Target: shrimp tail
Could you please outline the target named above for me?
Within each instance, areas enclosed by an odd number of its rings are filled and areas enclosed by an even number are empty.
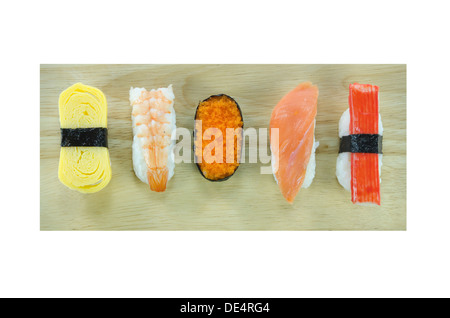
[[[166,189],[166,187],[168,179],[168,170],[167,166],[162,168],[154,168],[148,169],[147,174],[147,176],[148,182],[152,191],[159,192],[164,192]]]

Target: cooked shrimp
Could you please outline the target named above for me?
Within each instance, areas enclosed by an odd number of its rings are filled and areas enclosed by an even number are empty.
[[[142,181],[150,185],[151,190],[159,192],[165,191],[169,179],[173,176],[174,170],[174,155],[173,150],[175,143],[174,136],[176,128],[175,123],[174,96],[171,84],[168,88],[161,88],[154,90],[148,91],[143,88],[130,88],[130,102],[132,106],[132,121],[134,137],[133,142],[133,164],[136,175]]]

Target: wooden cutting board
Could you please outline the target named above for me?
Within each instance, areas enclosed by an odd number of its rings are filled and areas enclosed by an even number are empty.
[[[40,65],[40,230],[406,230],[406,65]],[[261,163],[243,163],[233,177],[224,182],[212,183],[202,177],[194,164],[182,163],[176,165],[175,174],[164,193],[151,192],[147,185],[138,180],[133,171],[131,154],[132,132],[128,94],[130,86],[156,88],[173,84],[178,127],[193,129],[193,118],[198,102],[213,94],[224,93],[234,97],[241,107],[246,128],[267,128],[273,108],[282,97],[299,83],[309,80],[319,87],[316,139],[320,142],[316,157],[316,176],[310,188],[300,190],[293,205],[285,201],[272,175],[260,174]],[[60,136],[58,110],[58,97],[63,90],[78,81],[102,89],[108,102],[109,146],[113,176],[108,186],[96,194],[82,194],[67,188],[58,181],[58,172]],[[348,85],[354,82],[374,84],[380,86],[380,106],[384,129],[381,195],[382,206],[378,207],[352,205],[351,195],[340,186],[334,173],[339,144],[338,131],[339,118],[348,105]]]

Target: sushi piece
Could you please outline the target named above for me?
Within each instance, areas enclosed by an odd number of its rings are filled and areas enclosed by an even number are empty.
[[[274,128],[278,129],[279,143],[279,147],[274,147],[271,142],[272,160],[272,168],[275,179],[278,184],[283,195],[289,203],[293,202],[300,188],[306,188],[310,186],[315,176],[315,151],[319,144],[315,139],[315,119],[317,111],[317,102],[319,92],[317,86],[313,85],[309,82],[305,82],[300,84],[281,99],[273,110],[270,122],[271,140]]]
[[[224,181],[228,179],[235,173],[239,166],[242,147],[243,119],[241,110],[237,102],[230,96],[223,94],[213,95],[199,103],[195,114],[194,147],[195,161],[202,176],[209,181]]]
[[[380,205],[380,191],[382,156],[382,141],[383,129],[381,119],[379,112],[378,87],[373,85],[356,83],[350,85],[349,104],[349,108],[342,115],[339,122],[339,127],[340,147],[336,165],[336,175],[339,182],[346,190],[351,191],[352,199],[353,203],[373,204]]]
[[[108,149],[107,130],[107,104],[105,96],[99,89],[79,83],[75,83],[60,94],[59,101],[59,110],[61,133],[61,145],[58,175],[60,181],[68,187],[83,193],[92,193],[100,191],[110,182],[112,173],[109,153]]]
[[[176,128],[176,116],[174,108],[174,101],[175,97],[171,85],[166,88],[160,88],[148,91],[144,88],[135,88],[131,87],[129,93],[129,98],[132,109],[132,117],[133,136],[132,155],[133,167],[136,175],[142,182],[149,184],[151,191],[161,192],[165,191],[169,180],[173,177],[175,164],[174,157],[174,152]]]

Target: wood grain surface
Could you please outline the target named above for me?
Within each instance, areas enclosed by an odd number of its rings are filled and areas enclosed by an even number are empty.
[[[40,65],[40,230],[406,230],[406,65]],[[243,163],[234,176],[225,182],[210,183],[201,176],[194,164],[182,163],[176,165],[175,174],[164,193],[154,193],[134,175],[131,155],[132,133],[128,94],[130,86],[156,88],[173,84],[178,127],[193,129],[195,109],[199,101],[213,94],[224,93],[236,99],[243,112],[245,128],[267,128],[273,107],[288,92],[302,81],[310,81],[319,86],[316,138],[320,143],[316,157],[316,176],[310,188],[300,190],[293,205],[285,201],[272,175],[259,174],[262,163]],[[96,194],[82,194],[67,188],[58,181],[60,141],[58,98],[62,91],[78,81],[101,89],[106,96],[108,104],[109,147],[112,165],[112,180],[106,188]],[[384,126],[381,207],[368,207],[351,204],[351,195],[340,186],[334,173],[339,144],[338,123],[342,112],[348,108],[348,85],[354,82],[374,84],[380,86],[380,109]]]

